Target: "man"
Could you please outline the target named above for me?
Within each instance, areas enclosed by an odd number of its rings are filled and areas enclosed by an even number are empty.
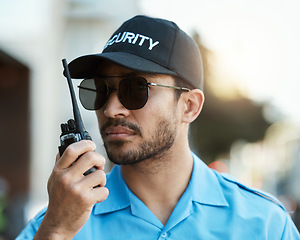
[[[138,15],[123,24],[111,37],[101,54],[82,56],[72,61],[69,65],[72,78],[85,78],[79,87],[81,102],[86,109],[96,110],[100,131],[109,159],[117,165],[107,176],[103,173],[105,158],[95,151],[95,143],[85,140],[70,145],[61,157],[57,155],[56,164],[48,181],[49,203],[48,208],[37,215],[22,232],[17,239],[98,239],[262,239],[299,239],[299,234],[289,216],[279,202],[263,193],[246,187],[232,179],[209,169],[189,148],[188,135],[189,124],[195,120],[200,113],[204,100],[202,89],[203,80],[201,55],[194,41],[172,22]],[[98,170],[84,177],[85,172],[93,166]]]

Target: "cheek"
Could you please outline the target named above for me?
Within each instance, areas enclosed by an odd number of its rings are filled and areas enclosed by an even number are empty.
[[[157,120],[164,119],[176,118],[177,119],[176,113],[178,112],[177,109],[178,105],[175,99],[174,93],[173,93],[171,89],[169,93],[168,91],[170,89],[167,89],[165,94],[159,93],[161,94],[153,94],[152,98],[151,95],[145,107],[148,107],[145,110],[149,112],[148,117],[149,118],[155,117]]]
[[[136,118],[141,129],[144,134],[150,137],[153,133],[153,132],[159,128],[159,124],[163,121],[173,122],[177,122],[177,117],[174,110],[174,104],[170,104],[165,98],[164,101],[157,99],[153,99],[148,103],[150,104],[146,104],[144,108],[140,110],[140,111],[136,116]]]
[[[157,113],[168,111],[174,107],[175,95],[174,97],[173,89],[164,88],[160,87],[152,87],[156,89],[154,89],[149,91],[149,95],[148,100],[145,106],[149,111],[153,111]]]
[[[103,111],[99,110],[97,110],[96,113],[97,118],[99,127],[102,125],[100,124],[104,122],[104,115]]]

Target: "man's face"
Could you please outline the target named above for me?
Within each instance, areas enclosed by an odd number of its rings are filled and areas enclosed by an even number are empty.
[[[122,165],[134,164],[142,161],[146,159],[160,159],[172,147],[177,137],[178,127],[177,104],[175,98],[173,89],[150,86],[149,93],[149,98],[146,104],[143,108],[136,110],[128,110],[119,101],[116,91],[112,92],[104,106],[100,109],[96,111],[101,134],[108,156],[112,162]],[[110,64],[108,67],[101,71],[101,75],[110,76],[124,76],[132,73],[136,75],[133,71],[116,65]],[[159,75],[153,76],[138,74],[144,77],[150,82],[159,83],[169,85],[174,85],[174,81],[172,77],[165,75]],[[108,84],[111,88],[117,88],[121,78],[110,78]]]

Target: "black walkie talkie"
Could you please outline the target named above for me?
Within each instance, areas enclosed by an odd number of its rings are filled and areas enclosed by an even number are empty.
[[[60,141],[61,145],[59,147],[59,151],[61,157],[63,153],[68,146],[73,143],[82,140],[92,140],[92,139],[89,134],[85,129],[83,123],[78,106],[75,95],[71,78],[66,59],[63,59],[62,61],[70,92],[72,102],[74,119],[75,120],[71,119],[66,122],[68,123],[65,123],[61,124],[61,130]],[[97,170],[95,169],[97,168],[93,167],[83,174],[86,175]]]

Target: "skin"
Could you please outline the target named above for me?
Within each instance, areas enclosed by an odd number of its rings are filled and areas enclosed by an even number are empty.
[[[148,101],[142,109],[136,110],[128,110],[119,102],[116,91],[112,93],[104,106],[96,112],[103,141],[111,159],[116,162],[127,163],[121,165],[122,174],[126,183],[131,190],[154,214],[162,223],[166,224],[174,208],[188,185],[192,173],[193,161],[188,142],[188,125],[197,118],[201,111],[204,100],[204,96],[201,90],[195,89],[189,92],[183,92],[179,100],[175,102],[174,90],[161,87],[150,87]],[[104,171],[105,160],[103,156],[95,152],[95,146],[93,142],[84,140],[70,145],[65,151],[61,158],[57,155],[56,164],[48,182],[49,205],[43,221],[34,239],[72,239],[80,230],[89,218],[93,205],[106,199],[109,193],[105,187],[106,179]],[[131,70],[111,63],[101,70],[102,74],[109,76],[121,76],[135,73]],[[143,75],[149,82],[160,83],[168,85],[174,85],[174,80],[171,76],[163,75]],[[89,175],[83,176],[84,172],[94,166],[99,170]],[[114,87],[118,86],[119,78],[112,78],[110,84]],[[153,152],[147,157],[140,153],[146,152]],[[136,156],[128,161],[130,155]],[[100,184],[99,188],[92,187]],[[121,121],[124,126],[120,125]]]

